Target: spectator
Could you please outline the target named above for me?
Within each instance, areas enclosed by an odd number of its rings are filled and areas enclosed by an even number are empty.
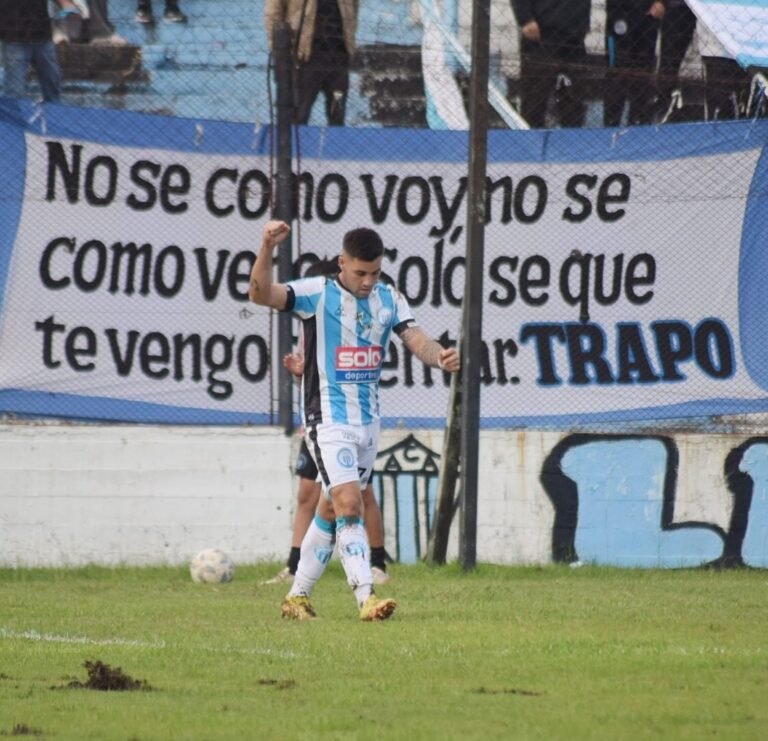
[[[299,124],[308,123],[313,106],[321,91],[325,98],[325,110],[328,124],[334,126],[344,125],[349,83],[349,71],[352,56],[354,52],[359,0],[265,0],[265,25],[269,44],[271,49],[273,30],[277,23],[288,22],[294,35],[293,45],[296,74],[294,87],[295,99],[295,122]]]
[[[658,107],[662,115],[668,116],[671,112],[672,98],[673,92],[679,87],[678,83],[679,71],[693,37],[697,21],[696,15],[691,11],[684,0],[667,0],[665,13],[661,23],[661,35],[659,64],[657,76],[658,102]],[[680,97],[680,105],[684,101]]]
[[[510,0],[521,33],[520,48],[521,59],[520,82],[521,114],[532,128],[543,128],[546,124],[547,104],[554,91],[558,123],[566,127],[582,127],[586,109],[583,93],[583,84],[586,56],[585,39],[590,27],[591,0]]]
[[[661,19],[664,17],[666,0],[606,0],[606,45],[607,67],[604,100],[603,122],[605,126],[617,126],[621,124],[625,103],[628,103],[628,125],[651,123],[653,118],[655,93],[654,86],[654,75],[656,60],[656,47]]]
[[[62,74],[52,37],[52,22],[48,10],[48,0],[0,0],[0,37],[5,75],[4,80],[5,94],[19,99],[25,95],[27,71],[31,64],[36,73],[45,102],[58,102],[61,94]],[[57,0],[58,7],[63,11],[77,14],[77,9],[70,0]]]
[[[178,0],[165,0],[165,9],[163,17],[165,21],[176,23],[183,23],[187,21],[187,17],[179,8]],[[135,20],[140,23],[149,24],[154,23],[154,19],[152,7],[152,0],[139,0],[135,17]]]

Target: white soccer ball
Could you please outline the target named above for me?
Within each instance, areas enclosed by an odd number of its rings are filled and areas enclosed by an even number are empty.
[[[223,550],[216,548],[208,548],[199,552],[192,560],[190,564],[190,573],[193,581],[200,583],[223,583],[232,581],[235,569],[233,561]]]

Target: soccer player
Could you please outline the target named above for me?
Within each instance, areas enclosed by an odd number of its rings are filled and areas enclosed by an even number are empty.
[[[291,231],[286,222],[271,220],[265,224],[262,243],[250,275],[249,299],[256,304],[296,313],[303,322],[304,344],[303,410],[306,438],[324,484],[324,494],[302,544],[302,552],[313,553],[313,558],[301,558],[291,589],[282,604],[282,615],[296,619],[312,619],[315,615],[309,597],[333,549],[334,531],[328,525],[329,511],[320,511],[332,507],[340,560],[356,600],[361,621],[378,621],[390,617],[397,605],[393,599],[379,599],[374,592],[367,535],[363,526],[363,489],[367,486],[377,453],[380,421],[379,388],[381,365],[393,330],[415,356],[427,365],[454,373],[461,367],[457,349],[445,348],[418,328],[405,296],[380,280],[384,247],[380,235],[370,228],[353,229],[344,235],[337,278],[305,278],[282,284],[272,282],[273,251]]]
[[[291,546],[286,566],[273,577],[267,580],[264,584],[292,583],[298,567],[302,541],[314,517],[321,493],[321,484],[318,480],[319,474],[302,433],[302,440],[295,468],[295,472],[299,480],[297,496],[297,507],[294,518]],[[365,526],[370,545],[370,560],[374,584],[386,584],[390,578],[387,572],[382,514],[370,482],[363,492]],[[300,378],[303,374],[303,356],[298,353],[291,353],[284,358],[283,363],[294,375]]]

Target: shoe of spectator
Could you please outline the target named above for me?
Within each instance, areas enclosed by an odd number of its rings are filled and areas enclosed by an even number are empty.
[[[152,14],[150,10],[140,8],[136,11],[135,18],[135,22],[146,24],[150,24],[154,22]]]
[[[178,9],[167,9],[164,14],[164,20],[168,22],[175,23],[185,23],[187,20],[187,16]]]
[[[390,577],[388,573],[384,570],[374,565],[371,569],[373,577],[373,583],[377,585],[389,583]]]

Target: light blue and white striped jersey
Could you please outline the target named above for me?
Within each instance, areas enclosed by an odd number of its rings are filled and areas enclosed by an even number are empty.
[[[287,284],[288,296],[285,310],[295,312],[303,322],[305,367],[302,387],[304,418],[307,427],[321,422],[357,425],[367,424],[380,417],[379,388],[381,368],[393,329],[398,334],[415,323],[409,303],[397,289],[381,281],[376,283],[368,297],[360,298],[343,288],[337,279],[319,276],[292,281]]]

